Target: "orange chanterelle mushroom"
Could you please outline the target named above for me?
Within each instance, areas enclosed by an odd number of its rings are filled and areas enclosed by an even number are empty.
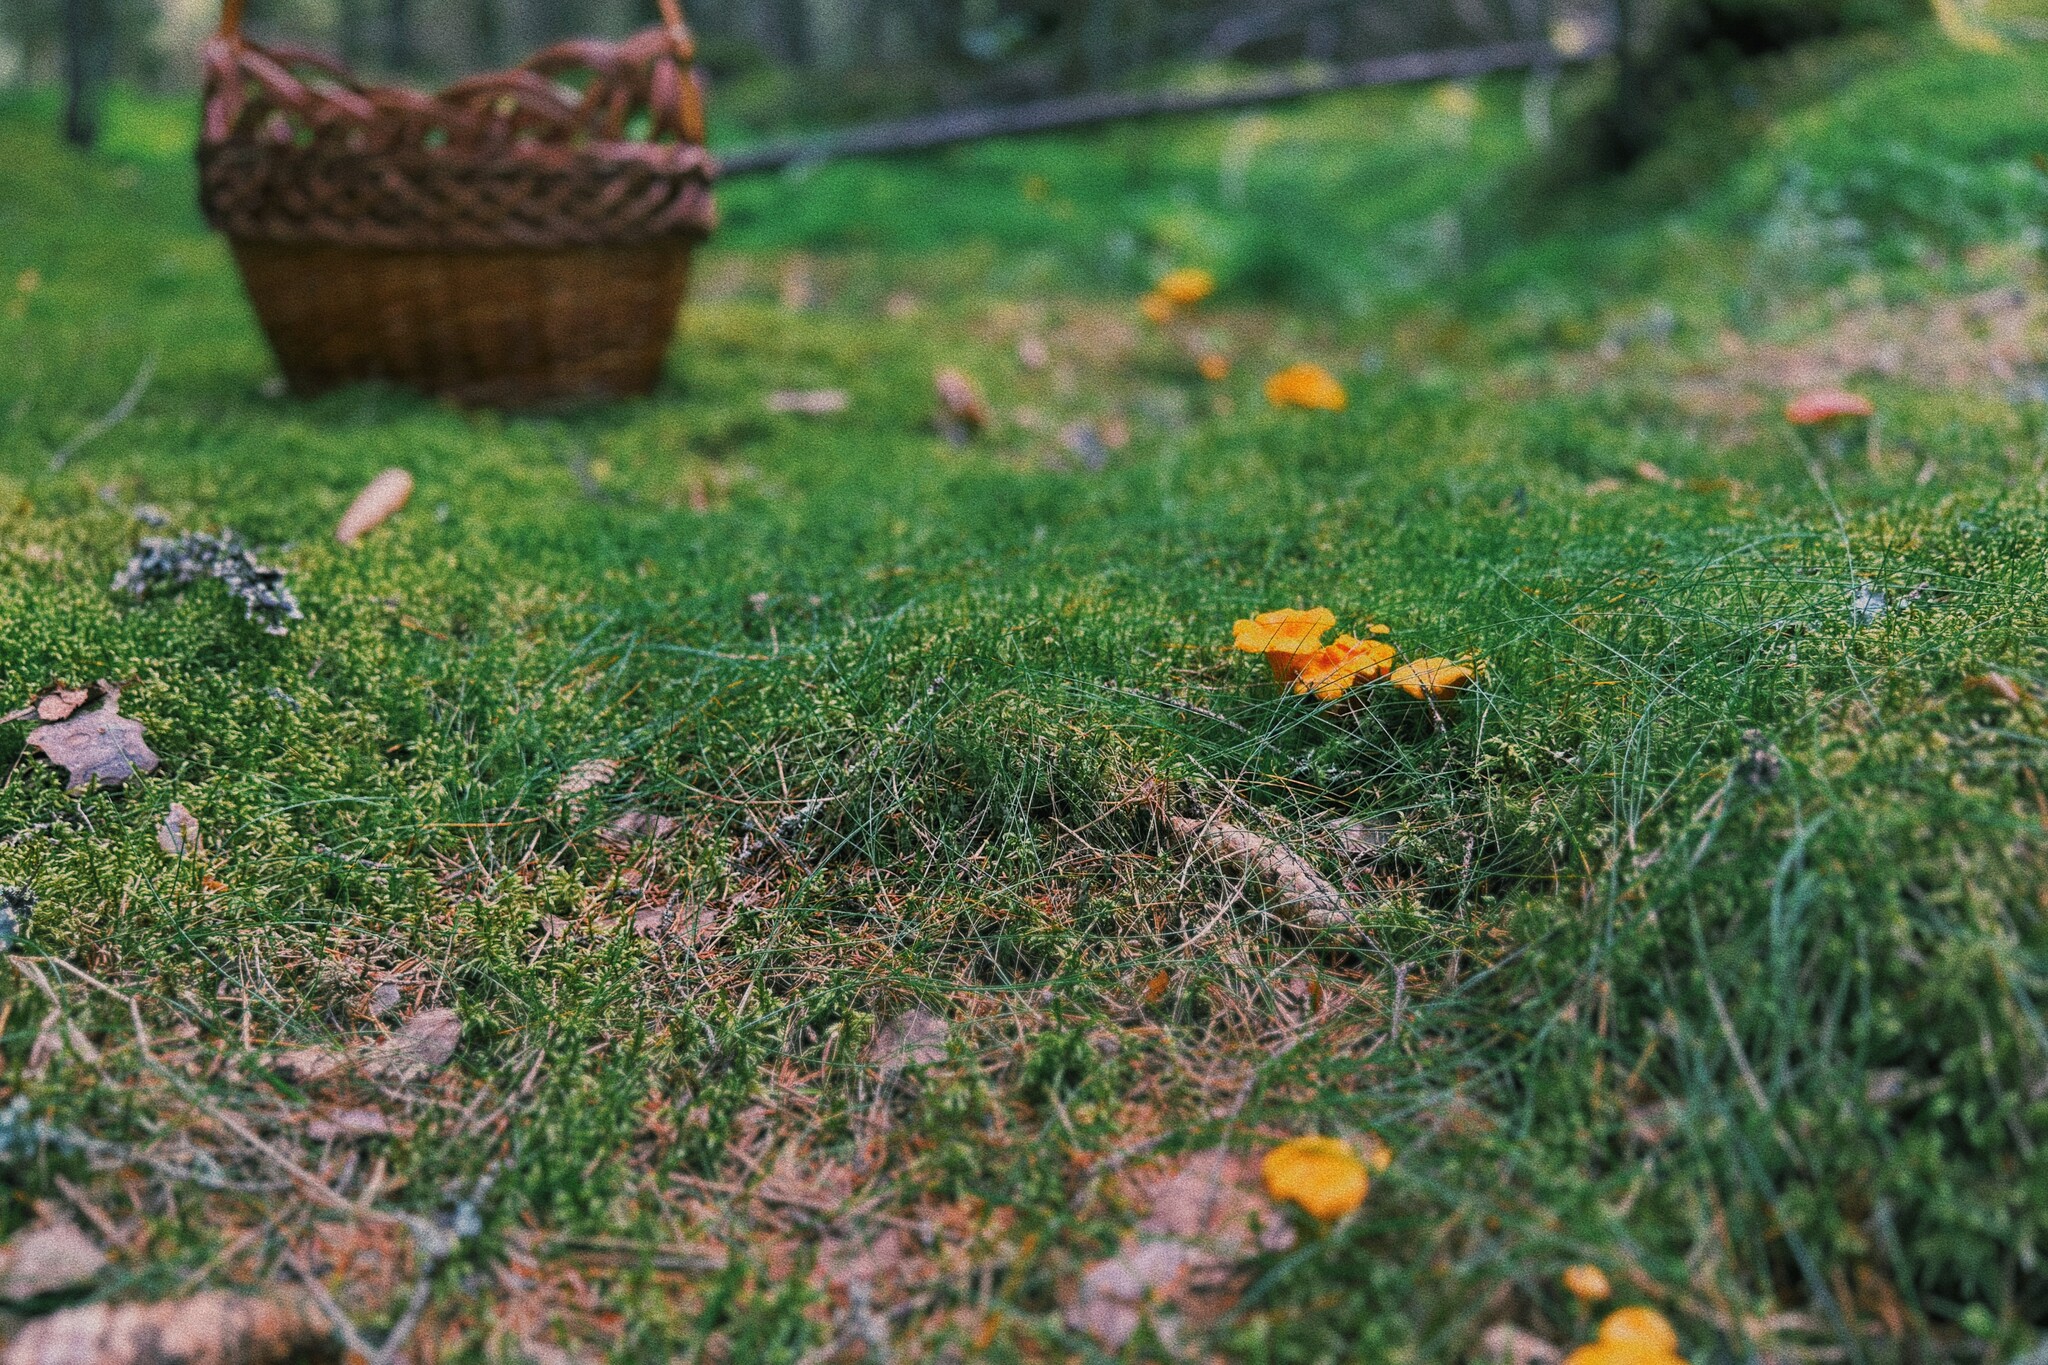
[[[1360,1207],[1370,1186],[1370,1176],[1365,1162],[1349,1144],[1335,1137],[1310,1136],[1291,1139],[1267,1153],[1261,1164],[1262,1180],[1267,1194],[1276,1201],[1293,1202],[1321,1222],[1330,1222]]]

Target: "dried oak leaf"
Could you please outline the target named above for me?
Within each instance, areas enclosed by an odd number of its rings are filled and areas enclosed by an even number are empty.
[[[334,538],[342,545],[353,545],[403,507],[413,493],[414,477],[405,469],[389,468],[379,473],[354,499],[337,525]]]
[[[0,1246],[0,1300],[17,1302],[56,1292],[82,1287],[92,1282],[106,1263],[106,1255],[69,1221],[56,1220],[21,1229]]]
[[[1316,929],[1356,929],[1356,915],[1341,891],[1319,873],[1307,859],[1273,840],[1237,826],[1219,821],[1169,817],[1167,823],[1174,840],[1223,868],[1252,879],[1262,888],[1276,913],[1289,920]]]
[[[28,736],[26,743],[43,754],[45,758],[68,772],[67,791],[79,791],[96,781],[107,787],[119,786],[133,776],[154,771],[160,762],[144,741],[143,725],[118,713],[119,689],[105,682],[100,683],[105,699],[94,711],[76,713],[61,721],[42,724]]]
[[[301,1295],[278,1292],[259,1296],[211,1291],[186,1299],[147,1304],[92,1304],[53,1314],[30,1323],[0,1353],[0,1365],[337,1365],[343,1355],[332,1324],[311,1301]]]

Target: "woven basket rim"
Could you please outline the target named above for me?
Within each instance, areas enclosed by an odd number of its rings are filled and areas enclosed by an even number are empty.
[[[466,78],[431,96],[395,87],[368,87],[323,55],[225,33],[206,44],[206,115],[197,151],[202,209],[215,228],[240,241],[353,243],[384,249],[533,249],[703,239],[715,225],[716,160],[703,145],[702,104],[685,34],[652,28],[616,44],[586,39],[555,45],[509,71]],[[580,90],[557,79],[572,70],[589,73]]]

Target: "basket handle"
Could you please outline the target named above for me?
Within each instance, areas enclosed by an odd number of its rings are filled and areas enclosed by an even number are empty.
[[[694,45],[686,25],[678,0],[657,0],[659,11],[677,64],[678,86],[676,93],[676,122],[684,137],[700,145],[707,140],[700,88],[690,69],[694,58]],[[238,41],[241,36],[246,0],[223,0],[219,33],[221,40]]]
[[[680,62],[689,63],[695,54],[678,0],[657,0],[662,21]],[[219,36],[223,38],[238,38],[241,34],[246,0],[223,0]]]

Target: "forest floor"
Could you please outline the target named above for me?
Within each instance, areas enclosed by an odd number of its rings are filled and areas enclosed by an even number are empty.
[[[2048,736],[2048,51],[1961,52],[1932,32],[1783,58],[1620,185],[1541,191],[1517,81],[1337,97],[1287,111],[1005,144],[732,185],[657,397],[544,417],[465,412],[382,389],[284,396],[222,245],[194,209],[188,103],[126,98],[93,157],[62,151],[45,101],[0,106],[0,709],[107,679],[161,765],[118,786],[71,792],[17,719],[0,728],[0,870],[19,939],[0,971],[0,1236],[70,1224],[92,1245],[82,1273],[22,1284],[0,1329],[75,1302],[316,1284],[369,1343],[403,1320],[401,1357],[441,1361],[1030,1359],[1551,1360],[1590,1332],[1559,1272],[1585,1262],[1675,1322],[1692,1361],[2037,1360],[2048,1313],[2048,799],[2037,771]],[[1331,702],[1281,692],[1231,629],[1256,611],[1314,605],[1401,653],[1468,660],[1474,685],[1434,706],[1377,679]],[[212,581],[138,600],[109,586],[145,537],[229,528],[285,576],[304,615],[274,636]],[[1315,1132],[1392,1153],[1361,1208],[1325,1228],[1267,1205],[1253,1167],[1277,1140]],[[1779,414],[1792,392],[1840,383],[1876,401],[1867,432],[1802,444]],[[331,533],[360,488],[393,465],[417,479],[409,505],[350,549]],[[935,432],[935,368],[978,382],[995,420],[962,444]],[[1266,376],[1320,361],[1349,393],[1341,413],[1272,408]],[[1137,299],[1167,268],[1212,270],[1218,293],[1159,326]],[[1275,846],[1324,883],[1316,924],[1257,885]],[[774,411],[776,393],[841,390],[843,412]]]

